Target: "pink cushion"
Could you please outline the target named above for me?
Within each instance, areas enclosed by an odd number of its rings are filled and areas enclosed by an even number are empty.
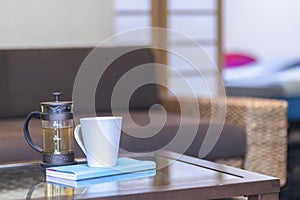
[[[256,62],[256,59],[250,56],[236,53],[232,53],[230,54],[226,54],[225,57],[225,67],[228,68],[237,67],[245,65],[251,63]]]

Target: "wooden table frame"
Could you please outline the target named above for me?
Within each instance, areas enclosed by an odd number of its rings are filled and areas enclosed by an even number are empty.
[[[280,183],[278,178],[272,177],[235,168],[207,161],[200,159],[171,152],[165,151],[159,153],[149,154],[162,158],[167,158],[173,160],[177,160],[184,163],[209,170],[211,170],[236,177],[231,179],[214,179],[203,181],[202,180],[177,184],[155,185],[143,188],[114,191],[104,194],[94,193],[84,195],[86,196],[75,195],[74,199],[94,199],[117,200],[152,200],[167,199],[178,200],[213,199],[217,199],[241,196],[245,196],[252,200],[278,200],[280,189]],[[10,167],[19,167],[23,164],[12,164],[8,165],[0,165],[0,169]],[[135,155],[132,157],[139,157],[139,155]],[[61,199],[65,199],[62,196]]]
[[[139,200],[141,199],[146,200],[161,199],[184,200],[207,199],[217,199],[242,196],[247,196],[249,200],[279,200],[280,182],[278,178],[268,176],[228,166],[215,163],[201,159],[166,151],[155,154],[157,156],[177,160],[182,162],[220,172],[240,177],[240,179],[228,180],[223,180],[221,183],[219,180],[201,183],[201,181],[194,183],[190,183],[168,186],[163,186],[140,189],[125,192],[121,191],[115,196],[104,197],[105,200]],[[89,196],[92,198],[101,199],[103,198]]]

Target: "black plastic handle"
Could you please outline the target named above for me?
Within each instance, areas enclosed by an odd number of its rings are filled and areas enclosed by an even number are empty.
[[[26,117],[23,128],[24,135],[27,142],[30,146],[31,147],[35,150],[40,153],[43,153],[43,149],[40,147],[34,144],[33,144],[31,136],[30,136],[28,128],[29,122],[33,117],[37,119],[40,119],[40,113],[39,111],[36,111],[32,112]]]

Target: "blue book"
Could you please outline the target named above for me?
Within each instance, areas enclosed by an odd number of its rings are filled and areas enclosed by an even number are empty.
[[[118,175],[108,176],[98,178],[94,178],[81,180],[75,181],[77,180],[71,180],[54,177],[50,176],[46,176],[46,180],[47,182],[52,184],[59,185],[67,187],[76,188],[86,187],[110,182],[114,182],[123,181],[141,178],[150,177],[156,175],[156,171],[157,170],[153,169],[152,170],[148,170],[135,172],[122,174]]]
[[[71,180],[79,180],[95,178],[122,174],[147,170],[154,169],[156,169],[156,163],[152,161],[136,160],[137,159],[127,158],[118,158],[117,163],[115,166],[109,167],[90,167],[86,164],[82,164],[63,166],[47,168],[46,171],[46,176],[56,177],[59,178]]]

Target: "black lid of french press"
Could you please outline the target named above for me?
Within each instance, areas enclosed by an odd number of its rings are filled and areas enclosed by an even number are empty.
[[[55,101],[47,102],[42,102],[40,103],[41,107],[41,119],[44,120],[64,120],[73,119],[73,112],[72,114],[73,108],[73,102],[71,101],[60,101],[59,98],[62,93],[60,92],[53,92],[52,95],[54,95],[55,99]]]

